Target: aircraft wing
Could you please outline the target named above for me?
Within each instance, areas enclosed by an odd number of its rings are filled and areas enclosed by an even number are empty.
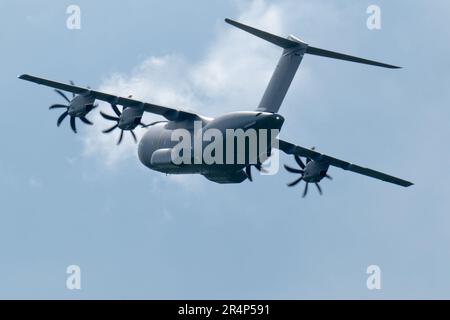
[[[198,114],[172,108],[157,105],[128,98],[118,96],[98,91],[69,84],[62,83],[25,74],[18,77],[20,79],[32,82],[76,94],[85,94],[98,100],[104,101],[109,103],[143,110],[144,111],[160,115],[169,120],[200,119]]]
[[[288,142],[282,140],[278,140],[278,148],[287,154],[292,155],[296,155],[302,157],[306,157],[311,159],[315,161],[327,163],[332,166],[357,173],[387,182],[406,187],[413,185],[411,182],[394,177],[381,172],[366,168],[335,158],[329,156],[300,146],[297,146]]]

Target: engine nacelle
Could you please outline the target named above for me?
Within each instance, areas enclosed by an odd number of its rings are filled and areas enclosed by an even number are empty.
[[[303,179],[307,182],[312,182],[312,183],[321,181],[322,179],[326,177],[328,169],[329,169],[329,165],[330,164],[312,160],[307,163],[305,168],[304,170]]]
[[[141,122],[141,121],[143,114],[143,110],[142,110],[135,108],[124,108],[124,109],[119,119],[119,123],[118,124],[120,129],[125,130],[132,130],[136,128]]]
[[[94,108],[95,98],[92,97],[88,95],[77,95],[71,100],[68,111],[70,116],[80,117],[85,116]]]

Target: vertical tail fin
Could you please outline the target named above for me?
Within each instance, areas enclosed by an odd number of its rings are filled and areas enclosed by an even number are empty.
[[[387,68],[396,69],[400,67],[348,55],[313,47],[307,44],[293,36],[285,38],[251,27],[229,19],[225,19],[225,22],[276,45],[284,49],[281,57],[260,103],[257,109],[259,111],[277,113],[280,107],[305,53],[325,57]]]
[[[308,46],[307,44],[291,36],[287,38],[283,38],[251,27],[229,19],[225,19],[226,22],[234,26],[274,44],[284,49],[281,57],[256,111],[270,112],[277,113],[281,105],[305,53]]]

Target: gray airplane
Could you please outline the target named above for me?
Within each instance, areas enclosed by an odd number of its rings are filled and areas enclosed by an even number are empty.
[[[92,124],[85,116],[96,107],[95,100],[108,102],[114,112],[113,116],[100,112],[104,118],[114,122],[114,126],[102,132],[109,133],[116,129],[121,130],[118,143],[123,139],[124,131],[129,131],[137,143],[137,139],[133,131],[138,126],[149,128],[139,142],[138,153],[140,161],[150,169],[168,174],[199,174],[216,183],[240,183],[247,179],[252,180],[251,167],[253,166],[259,171],[264,170],[261,162],[251,163],[247,161],[241,164],[174,164],[171,158],[171,152],[177,142],[171,140],[172,132],[177,129],[186,129],[194,135],[194,122],[198,121],[202,123],[202,130],[214,128],[225,134],[226,129],[281,129],[285,119],[278,112],[290,85],[305,54],[308,54],[393,69],[400,68],[395,66],[313,47],[293,36],[285,38],[259,30],[229,19],[224,19],[227,23],[265,40],[284,49],[282,55],[262,98],[256,110],[233,112],[213,118],[206,117],[195,113],[135,100],[130,97],[122,97],[74,85],[57,82],[25,74],[18,78],[51,87],[66,101],[68,105],[54,104],[49,109],[66,109],[57,122],[58,126],[69,115],[72,130],[76,132],[76,118],[91,126]],[[327,170],[332,166],[405,187],[411,186],[413,183],[370,169],[366,168],[317,152],[314,148],[310,149],[295,145],[289,142],[276,138],[267,140],[268,155],[274,147],[289,155],[293,155],[299,169],[284,165],[286,170],[300,176],[287,186],[294,186],[302,181],[306,183],[303,193],[303,197],[307,195],[309,183],[313,183],[321,195],[322,191],[319,182],[325,178],[331,179]],[[144,111],[163,116],[166,120],[145,125],[141,122]],[[73,93],[71,100],[61,91]]]

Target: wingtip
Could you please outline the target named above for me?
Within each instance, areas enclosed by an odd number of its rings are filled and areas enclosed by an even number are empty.
[[[405,181],[401,184],[402,186],[408,188],[406,187],[410,187],[414,185],[415,184],[409,181]]]
[[[30,81],[32,78],[32,76],[28,74],[22,74],[17,77],[20,79]]]
[[[238,22],[228,18],[225,18],[224,21],[229,24],[235,26],[236,26],[237,23],[238,25]]]

